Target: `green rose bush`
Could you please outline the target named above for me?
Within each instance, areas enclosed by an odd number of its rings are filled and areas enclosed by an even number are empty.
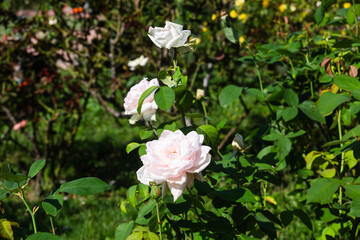
[[[76,149],[77,132],[87,133],[94,114],[85,114],[95,106],[101,121],[111,119],[126,133],[115,135],[127,143],[126,151],[132,161],[121,162],[121,172],[113,169],[105,175],[127,176],[129,185],[107,179],[115,188],[126,187],[126,197],[121,193],[120,209],[128,219],[118,222],[111,219],[115,232],[107,233],[108,239],[122,240],[165,239],[357,239],[359,235],[360,212],[359,169],[360,150],[359,143],[360,95],[359,66],[359,3],[343,4],[328,0],[315,3],[308,1],[284,2],[267,1],[217,1],[177,1],[148,4],[143,1],[120,1],[92,2],[65,15],[66,3],[57,3],[54,16],[37,16],[26,24],[31,31],[11,30],[19,35],[16,41],[8,30],[1,46],[2,72],[5,78],[1,91],[2,119],[5,125],[1,141],[6,157],[14,152],[31,150],[35,161],[14,169],[7,163],[2,164],[0,201],[11,196],[22,202],[32,223],[30,239],[60,239],[61,227],[57,230],[57,220],[67,194],[84,195],[97,194],[109,189],[109,185],[98,178],[86,177],[71,181],[59,182],[61,175],[69,168],[77,168],[83,165],[96,172],[100,160],[93,162],[88,159],[75,167],[70,160]],[[31,203],[27,192],[34,182],[40,183],[45,161],[44,182],[54,181],[44,192],[49,193],[38,203]],[[14,221],[0,217],[0,237],[13,240],[12,227],[20,226]],[[36,222],[41,212],[49,217],[48,232]],[[101,155],[102,166],[111,164]],[[135,168],[127,172],[126,164]],[[8,18],[0,18],[5,24]],[[21,22],[13,16],[13,21]]]

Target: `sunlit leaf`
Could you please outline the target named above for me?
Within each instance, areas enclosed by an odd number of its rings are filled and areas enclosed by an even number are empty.
[[[100,193],[110,189],[109,185],[103,181],[97,178],[93,177],[85,177],[87,178],[83,178],[75,180],[62,184],[58,190],[60,192],[64,192],[72,194],[81,195],[91,195]]]

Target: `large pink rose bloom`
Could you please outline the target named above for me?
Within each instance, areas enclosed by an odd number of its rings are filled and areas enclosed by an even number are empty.
[[[179,130],[174,132],[166,130],[165,129],[159,139],[147,142],[146,147],[147,154],[142,156],[141,160],[144,166],[137,171],[138,180],[145,185],[149,185],[149,182],[154,182],[157,184],[163,184],[163,194],[166,193],[167,187],[169,188],[176,201],[186,188],[186,186],[191,187],[195,177],[196,178],[202,181],[204,180],[200,172],[209,165],[211,158],[209,152],[211,148],[207,146],[203,146],[202,143],[204,139],[204,135],[199,135],[197,132],[193,131],[185,135]]]
[[[137,113],[138,103],[141,96],[146,90],[152,86],[159,86],[159,82],[156,78],[151,80],[152,81],[147,81],[147,78],[144,78],[142,81],[132,87],[124,100],[125,115],[132,115],[131,119],[129,120],[130,124],[134,124],[137,121],[142,117],[148,121],[156,121],[156,116],[155,114],[158,107],[154,99],[154,92],[145,99],[142,106],[141,110],[141,114]]]

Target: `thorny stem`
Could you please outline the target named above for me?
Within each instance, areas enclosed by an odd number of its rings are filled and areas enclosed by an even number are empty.
[[[52,217],[50,215],[50,221],[52,230],[50,231],[54,234],[52,235],[55,235],[55,230]]]
[[[38,233],[37,232],[36,222],[34,214],[36,212],[33,212],[27,203],[25,199],[24,192],[20,187],[21,193],[18,194],[18,195],[23,202],[27,209],[27,210],[29,213],[32,219],[33,226],[34,230],[34,233]]]
[[[159,199],[156,199],[156,205],[157,219],[159,230],[159,234],[160,240],[162,240],[162,230],[160,218],[159,207]]]

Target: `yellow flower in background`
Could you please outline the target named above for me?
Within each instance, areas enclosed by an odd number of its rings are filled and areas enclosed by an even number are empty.
[[[242,7],[242,6],[245,2],[245,0],[235,0],[235,6],[238,7]]]
[[[342,30],[341,31],[341,35],[345,35],[344,36],[346,35],[346,31],[344,29]]]
[[[284,12],[287,8],[287,5],[285,4],[281,4],[279,7],[280,12]]]
[[[344,3],[343,6],[346,10],[347,9],[351,7],[353,5],[350,3]]]
[[[247,14],[245,13],[241,13],[238,18],[240,20],[244,23],[246,23],[247,19]]]
[[[265,0],[262,2],[262,6],[265,8],[267,8],[269,5],[270,0],[269,2],[269,0]]]
[[[208,29],[205,27],[203,27],[202,30],[203,32],[207,32]]]
[[[206,22],[203,22],[203,25],[206,26],[208,25],[208,22],[204,21]]]
[[[237,16],[237,12],[235,10],[231,10],[229,15],[230,15],[231,18],[236,18]]]
[[[239,36],[239,40],[240,46],[245,42],[245,39],[242,35],[240,38]]]
[[[189,38],[189,42],[195,44],[196,45],[200,43],[201,42],[200,38],[194,38],[190,36]]]
[[[212,14],[211,19],[211,20],[215,21],[213,20],[216,20],[217,16],[216,14]]]

